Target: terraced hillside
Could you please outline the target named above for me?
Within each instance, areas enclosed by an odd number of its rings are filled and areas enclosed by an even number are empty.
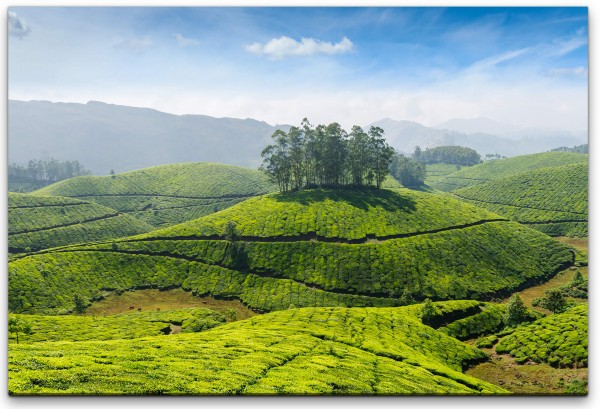
[[[428,164],[426,167],[426,173],[425,184],[431,186],[435,185],[449,175],[458,171],[462,169],[463,167],[452,164]]]
[[[19,253],[33,251],[76,243],[99,241],[138,234],[150,231],[153,227],[143,221],[98,204],[65,197],[36,196],[16,193],[8,193],[8,244],[10,253]]]
[[[9,374],[8,389],[10,394],[357,394],[503,394],[507,392],[501,388],[461,373],[467,365],[487,359],[484,353],[421,323],[418,316],[419,306],[401,308],[310,308],[281,311],[227,324],[199,333],[148,337],[131,340],[60,342],[11,343],[8,360]],[[450,311],[473,308],[473,301],[450,304]]]
[[[547,279],[560,269],[573,262],[573,250],[543,234],[456,199],[444,196],[401,189],[391,190],[368,189],[364,190],[314,190],[282,195],[273,194],[249,200],[204,218],[141,235],[102,244],[81,245],[49,250],[15,260],[9,264],[9,311],[54,313],[72,307],[73,294],[80,294],[89,300],[101,296],[103,291],[120,289],[181,287],[196,294],[238,299],[255,310],[268,311],[307,306],[395,306],[404,302],[400,295],[410,292],[418,301],[428,297],[436,300],[473,298],[482,299],[510,293],[518,289]]]
[[[526,172],[528,172],[547,167],[553,167],[579,163],[580,164],[588,162],[588,155],[568,152],[548,152],[535,154],[518,156],[506,159],[490,160],[480,164],[452,173],[437,181],[433,181],[429,184],[435,188],[444,191],[451,191],[487,182],[492,180],[496,180]]]
[[[514,333],[501,339],[496,348],[497,353],[507,353],[515,357],[517,362],[522,363],[527,361],[544,362],[556,367],[587,367],[588,361],[588,304],[583,304],[572,308],[563,313],[554,314],[517,329]]]
[[[553,236],[588,237],[588,164],[586,163],[540,169],[456,190],[453,194],[469,202]]]
[[[210,163],[183,163],[158,166],[110,176],[83,176],[59,182],[34,192],[33,194],[71,197],[94,202],[134,216],[156,227],[163,227],[198,218],[221,210],[251,197],[274,191],[274,187],[262,172],[235,166]]]

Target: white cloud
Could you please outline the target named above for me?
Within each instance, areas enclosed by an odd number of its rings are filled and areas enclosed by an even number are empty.
[[[149,47],[153,45],[153,43],[149,36],[143,36],[145,37],[130,38],[115,44],[114,47],[118,48],[125,49],[136,52],[140,52]]]
[[[575,35],[567,38],[560,38],[556,39],[550,44],[543,48],[542,55],[548,57],[560,57],[570,53],[575,50],[588,44],[588,38],[587,34],[583,28],[577,31]]]
[[[554,68],[549,70],[548,73],[552,76],[560,77],[563,76],[567,77],[571,76],[575,77],[586,78],[589,70],[582,66],[577,67],[568,67]]]
[[[518,57],[524,54],[529,51],[529,48],[519,49],[510,51],[497,55],[483,59],[471,65],[470,69],[482,69],[489,68],[493,67],[502,62],[508,61]]]
[[[303,56],[319,54],[340,54],[348,52],[352,50],[354,46],[352,42],[345,36],[340,42],[334,44],[311,38],[302,38],[300,42],[285,36],[272,39],[265,44],[255,43],[246,46],[245,49],[249,52],[260,55],[265,55],[270,58],[275,59],[280,59],[287,56]]]
[[[179,33],[174,33],[173,36],[179,45],[183,47],[199,45],[199,41],[196,40],[191,38],[187,38],[181,34]]]
[[[30,27],[20,18],[18,17],[16,13],[9,11],[8,14],[8,27],[9,35],[15,37],[22,39],[24,37],[29,35],[31,31]]]

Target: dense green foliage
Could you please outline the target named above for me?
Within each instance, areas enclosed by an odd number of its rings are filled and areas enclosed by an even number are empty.
[[[527,224],[531,227],[553,236],[587,236],[588,212],[588,163],[584,163],[539,169],[457,190],[452,193],[469,202],[516,221]]]
[[[220,326],[201,333],[150,337],[134,340],[59,342],[36,342],[24,345],[11,344],[9,354],[9,393],[16,394],[337,394],[502,394],[507,392],[498,387],[460,373],[464,366],[486,358],[482,352],[421,324],[413,309],[409,308],[362,308],[358,309],[328,308],[291,309]]]
[[[452,164],[464,166],[470,166],[475,165],[481,162],[481,156],[474,150],[470,148],[458,146],[440,146],[432,148],[428,148],[423,151],[419,150],[415,150],[413,157],[414,159],[430,165],[431,164]]]
[[[127,213],[157,227],[167,226],[198,218],[221,210],[240,202],[249,197],[260,195],[276,189],[261,172],[236,166],[208,163],[183,163],[158,166],[110,176],[91,176],[74,178],[48,186],[33,193],[39,195],[65,196],[79,198],[106,206],[121,212]]]
[[[19,165],[13,163],[8,166],[8,176],[9,186],[12,184],[29,184],[40,187],[59,181],[79,176],[89,175],[92,173],[83,167],[77,160],[73,161],[59,161],[53,158],[45,159],[30,160],[27,166]]]
[[[551,315],[524,326],[517,328],[512,334],[502,338],[496,347],[496,352],[510,354],[516,358],[517,362],[523,363],[529,360],[536,362],[545,362],[551,365],[560,367],[587,366],[588,356],[588,305],[584,304],[570,309],[565,312]]]
[[[395,155],[390,166],[390,174],[404,186],[407,187],[418,187],[424,185],[426,173],[426,167],[424,163],[406,157],[403,155],[399,154]]]
[[[392,147],[388,145],[383,137],[383,128],[371,127],[367,133],[358,126],[354,126],[349,134],[336,123],[312,127],[306,118],[299,127],[291,127],[289,131],[278,130],[271,136],[275,144],[267,146],[262,152],[263,162],[261,168],[279,188],[280,193],[310,187],[373,186],[380,187],[389,173],[389,167],[394,151]]]
[[[504,317],[504,322],[507,327],[515,327],[523,322],[527,321],[528,316],[528,312],[521,297],[517,294],[513,294],[509,300],[506,307],[506,311]]]
[[[538,306],[546,309],[554,313],[558,313],[563,312],[569,307],[569,303],[565,297],[562,290],[558,288],[553,288],[545,290],[544,297],[534,299],[532,302],[532,306]]]
[[[433,184],[432,182],[432,187],[445,191],[453,191],[461,188],[479,184],[547,167],[563,166],[569,164],[584,163],[588,163],[588,156],[580,154],[567,152],[547,152],[543,153],[518,156],[510,158],[494,160],[489,160],[477,165],[462,169],[449,175]]]
[[[99,297],[104,288],[123,289],[146,287],[182,287],[197,293],[239,299],[253,309],[267,311],[306,306],[391,306],[400,304],[402,295],[408,290],[416,300],[435,299],[484,298],[513,291],[520,287],[546,278],[574,260],[570,248],[540,233],[512,222],[488,220],[491,214],[451,198],[406,190],[396,191],[370,190],[362,195],[358,192],[316,190],[252,199],[214,215],[140,236],[100,244],[57,249],[12,261],[9,266],[9,306],[13,312],[55,312],[70,308],[73,294],[78,293],[90,300]],[[237,238],[234,243],[225,236],[225,226],[234,222]],[[357,240],[358,244],[347,244],[346,238]]]
[[[128,215],[120,214],[113,209],[96,204],[70,198],[43,196],[37,196],[15,193],[8,193],[8,243],[10,252],[15,253],[38,250],[70,244],[104,240],[144,233],[152,230],[152,226]]]
[[[171,332],[170,324],[182,326],[182,332],[199,332],[192,329],[202,328],[205,330],[222,324],[226,321],[224,315],[216,311],[203,308],[186,308],[172,311],[138,311],[110,316],[81,316],[65,315],[59,316],[25,315],[15,314],[10,317],[29,323],[33,334],[20,341],[26,343],[56,341],[77,341],[100,340],[129,339],[167,334]],[[8,342],[12,343],[15,339],[11,337]]]
[[[485,304],[480,307],[480,312],[454,321],[445,326],[439,328],[438,330],[448,335],[461,340],[466,339],[475,338],[481,335],[494,333],[504,327],[504,315],[506,308],[503,304]]]

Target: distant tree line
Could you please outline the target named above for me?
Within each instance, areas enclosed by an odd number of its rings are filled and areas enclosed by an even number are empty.
[[[89,175],[92,173],[83,167],[77,160],[73,161],[59,161],[53,158],[48,159],[38,159],[30,160],[27,166],[19,165],[13,163],[8,166],[8,174],[10,182],[32,183],[37,184],[44,185],[78,176]]]
[[[561,152],[572,152],[576,153],[587,154],[589,153],[589,149],[588,144],[584,144],[576,146],[575,146],[571,148],[567,147],[561,147],[550,150],[554,152],[556,151]]]
[[[481,163],[481,156],[474,150],[470,148],[458,146],[440,146],[432,148],[428,148],[423,152],[420,147],[417,146],[413,154],[413,158],[418,161],[428,164],[453,164],[465,166],[470,166]]]
[[[501,159],[503,159],[507,157],[502,155],[501,155],[497,153],[491,154],[489,153],[485,155],[486,160]]]
[[[278,186],[281,192],[297,190],[308,187],[374,186],[379,188],[388,174],[394,151],[386,142],[383,136],[384,130],[378,127],[371,127],[366,133],[360,126],[354,126],[349,134],[337,123],[313,126],[305,118],[299,127],[291,127],[288,132],[277,130],[272,136],[274,143],[266,147],[261,154],[263,161],[261,168]]]

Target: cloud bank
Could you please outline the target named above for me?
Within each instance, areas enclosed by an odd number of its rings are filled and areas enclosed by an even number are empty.
[[[31,31],[30,27],[20,18],[18,17],[16,13],[9,11],[8,14],[8,31],[10,36],[16,37],[21,39],[29,35]]]
[[[354,45],[346,36],[339,42],[334,44],[311,38],[302,38],[299,42],[286,36],[281,37],[272,39],[265,44],[261,44],[257,42],[246,46],[245,49],[249,52],[259,55],[264,55],[273,59],[279,59],[290,56],[306,56],[320,54],[341,54],[346,53],[352,50]]]

